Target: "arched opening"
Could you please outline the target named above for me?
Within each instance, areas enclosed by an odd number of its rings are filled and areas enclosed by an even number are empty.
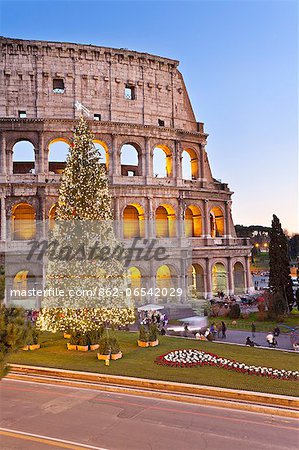
[[[52,230],[53,230],[55,223],[57,208],[57,204],[53,204],[49,211],[49,229]]]
[[[28,270],[22,270],[17,272],[13,279],[13,289],[14,291],[12,295],[15,299],[21,299],[26,300],[27,298],[27,294],[28,290],[33,288],[35,283],[35,278],[32,274],[31,276]]]
[[[238,262],[234,264],[234,268],[233,272],[234,276],[234,293],[237,294],[241,294],[245,292],[245,281],[244,268],[242,264],[243,263]]]
[[[154,148],[153,153],[153,176],[156,178],[166,178],[171,176],[172,174],[172,153],[170,149],[166,146],[164,145],[159,145]]]
[[[210,225],[211,237],[215,238],[216,237],[220,237],[224,235],[224,216],[222,210],[218,207],[214,207],[210,212]]]
[[[202,217],[200,208],[196,206],[192,205],[191,205],[186,208],[185,213],[185,236],[188,237],[197,237],[202,235]]]
[[[177,289],[177,278],[175,272],[167,265],[162,265],[157,269],[156,274],[156,282],[157,294],[159,297],[164,299],[164,302],[171,293],[171,288]]]
[[[169,205],[160,205],[156,210],[155,218],[156,226],[156,237],[159,238],[168,237],[172,237],[176,236],[176,218],[174,209]]]
[[[21,140],[16,143],[13,147],[13,173],[16,174],[29,174],[27,173],[35,174],[35,153],[33,144],[30,142],[25,140]]]
[[[139,156],[140,150],[135,144],[127,143],[121,147],[120,161],[121,159],[121,174],[124,176],[141,176],[141,167],[140,160]]]
[[[131,204],[126,206],[123,213],[123,229],[124,239],[128,239],[136,237],[144,237],[144,211],[140,206],[135,204]]]
[[[49,172],[57,174],[61,174],[65,168],[66,164],[66,160],[69,152],[69,143],[66,139],[62,138],[58,138],[50,142],[49,147],[49,155],[48,159],[49,163]]]
[[[188,284],[189,292],[191,291],[192,296],[197,296],[204,297],[205,288],[204,287],[204,273],[203,269],[200,264],[195,263],[189,267],[188,272]]]
[[[133,266],[128,269],[128,287],[130,290],[131,294],[131,298],[136,299],[142,298],[141,297],[142,277],[140,270],[137,267]]]
[[[107,170],[108,170],[109,162],[109,155],[108,148],[105,142],[99,140],[95,140],[93,141],[95,146],[98,151],[100,159],[100,163],[103,164],[105,164]]]
[[[199,175],[199,170],[198,157],[196,153],[193,149],[185,149],[182,153],[182,178],[186,180],[188,180],[197,179]]]
[[[20,203],[13,208],[12,215],[12,232],[13,240],[29,240],[33,239],[36,235],[36,228],[35,213],[34,208],[30,205],[26,203]]]
[[[213,266],[212,273],[212,286],[213,294],[217,294],[219,292],[227,293],[227,272],[225,266],[221,263],[217,263]]]

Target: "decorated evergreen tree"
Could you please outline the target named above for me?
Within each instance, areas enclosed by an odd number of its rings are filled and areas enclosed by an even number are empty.
[[[276,315],[280,315],[288,313],[292,306],[294,299],[292,287],[292,282],[290,276],[290,269],[288,251],[288,241],[282,229],[281,224],[276,215],[273,215],[272,225],[270,233],[270,240],[269,251],[270,265],[269,286],[272,293],[273,311],[276,311]]]
[[[59,330],[88,332],[101,327],[105,323],[109,323],[115,326],[134,322],[134,310],[128,302],[125,296],[126,280],[126,272],[123,260],[125,253],[120,243],[115,238],[112,219],[111,198],[109,191],[108,180],[105,167],[100,162],[99,154],[93,143],[93,137],[85,120],[81,117],[75,129],[61,181],[55,226],[50,237],[49,242],[54,244],[53,249],[48,255],[48,264],[46,276],[46,288],[49,292],[42,303],[43,308],[38,320],[38,325],[41,329],[53,331]],[[80,292],[92,292],[92,297],[80,297],[68,294],[72,292]],[[58,299],[56,295],[57,289],[63,289],[64,295]],[[105,258],[101,252],[103,245],[110,254]],[[117,257],[121,253],[122,258]],[[119,250],[114,254],[115,249]]]

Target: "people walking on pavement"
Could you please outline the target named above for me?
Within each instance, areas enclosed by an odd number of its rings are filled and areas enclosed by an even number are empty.
[[[271,347],[275,348],[278,344],[273,334],[274,333],[269,333],[266,338],[266,339],[268,343],[269,347]]]
[[[255,337],[256,327],[255,323],[253,322],[252,321],[251,327],[252,337],[254,338]]]
[[[216,329],[217,327],[217,337],[220,338],[221,333],[222,329],[222,325],[220,322],[218,323]]]
[[[221,324],[222,328],[221,326],[222,336],[222,338],[226,338],[226,332],[227,328],[224,322],[222,320]]]
[[[277,325],[274,329],[273,333],[274,337],[278,337],[280,333],[280,330],[278,326]]]

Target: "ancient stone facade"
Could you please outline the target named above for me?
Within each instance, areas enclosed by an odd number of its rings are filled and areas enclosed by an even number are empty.
[[[193,288],[208,299],[219,289],[229,292],[249,292],[252,287],[249,262],[250,248],[248,241],[236,237],[231,212],[231,192],[227,185],[214,179],[211,172],[206,151],[207,137],[202,123],[196,121],[182,76],[178,70],[178,61],[132,51],[66,43],[57,43],[1,38],[0,103],[0,169],[1,231],[0,252],[4,253],[5,243],[14,240],[13,229],[19,205],[32,209],[35,220],[47,221],[56,202],[62,164],[49,163],[49,146],[58,140],[69,142],[75,122],[81,113],[74,107],[77,100],[90,111],[90,127],[97,141],[105,151],[106,164],[110,181],[115,219],[121,221],[128,216],[131,224],[127,230],[125,222],[121,238],[132,239],[136,235],[160,237],[192,238],[193,256],[192,268],[187,269],[193,278]],[[34,146],[34,162],[14,161],[14,145],[21,141],[28,141]],[[155,152],[159,150],[165,158],[164,175],[156,175],[154,165]],[[141,275],[150,273],[148,284],[156,285],[158,266],[137,268]],[[122,163],[122,148],[129,145],[136,153],[136,163]],[[190,176],[183,176],[183,157],[190,166]],[[134,225],[144,220],[149,223],[142,230]],[[170,271],[174,277],[177,268],[172,267]],[[160,225],[160,230],[155,225],[155,219]],[[188,272],[182,276],[188,278]]]

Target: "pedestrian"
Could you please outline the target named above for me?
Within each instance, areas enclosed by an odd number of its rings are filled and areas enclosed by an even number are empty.
[[[250,339],[249,335],[246,339],[246,345],[253,347],[254,347],[254,342]]]
[[[280,333],[280,328],[277,326],[276,326],[273,333],[275,337],[278,337]]]
[[[222,338],[226,338],[226,332],[227,328],[224,322],[222,320],[221,324]]]
[[[217,337],[220,338],[220,336],[222,329],[222,324],[219,322],[217,325]]]
[[[252,337],[254,338],[255,337],[256,327],[255,323],[253,322],[252,321],[251,327]]]

